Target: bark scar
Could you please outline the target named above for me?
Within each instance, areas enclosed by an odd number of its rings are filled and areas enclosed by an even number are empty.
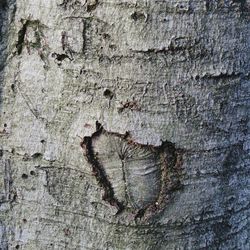
[[[117,208],[117,215],[125,210],[134,213],[134,219],[149,218],[163,210],[171,198],[174,192],[182,187],[181,183],[182,171],[182,157],[184,150],[176,149],[173,143],[164,141],[161,146],[157,146],[140,144],[134,141],[128,132],[124,134],[115,133],[106,131],[100,123],[96,121],[96,131],[90,136],[83,137],[81,144],[85,157],[92,168],[92,172],[101,188],[105,191],[102,199]],[[117,153],[117,158],[113,159],[113,166],[112,163],[112,156]],[[115,174],[119,169],[121,176]],[[119,158],[120,164],[115,162]],[[123,194],[119,193],[124,188]],[[108,139],[103,141],[101,137]],[[102,160],[107,157],[107,161]],[[107,164],[111,161],[111,165]],[[120,189],[116,187],[120,185]]]

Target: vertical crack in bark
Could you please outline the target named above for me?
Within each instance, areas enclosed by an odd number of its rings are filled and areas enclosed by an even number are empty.
[[[82,37],[83,41],[82,39],[83,43],[82,41],[82,52],[83,56],[85,54],[86,46],[87,37],[86,34],[87,26],[87,22],[86,24],[87,20],[86,22],[83,18],[82,20],[83,24]]]
[[[6,62],[8,55],[8,44],[9,36],[11,28],[10,25],[12,22],[14,18],[16,10],[16,1],[14,0],[1,0],[0,3],[0,113],[2,110],[2,102],[3,88],[5,77],[4,71],[5,71]]]
[[[16,46],[18,55],[20,55],[22,52],[24,44],[25,37],[29,21],[28,23],[28,20],[27,20],[25,21],[24,22],[21,29],[19,30],[18,35],[18,40]]]
[[[123,160],[122,163],[122,169],[123,179],[125,187],[125,196],[126,204],[123,205],[127,205],[127,204],[130,199],[128,192],[127,181],[126,171]]]

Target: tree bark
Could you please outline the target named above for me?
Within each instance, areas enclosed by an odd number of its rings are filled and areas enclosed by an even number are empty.
[[[0,2],[0,79],[1,83],[0,96],[1,120],[0,171],[0,239],[1,249],[250,249],[250,135],[249,131],[250,89],[249,78],[250,60],[250,2],[237,0],[184,1],[130,0],[13,0]]]

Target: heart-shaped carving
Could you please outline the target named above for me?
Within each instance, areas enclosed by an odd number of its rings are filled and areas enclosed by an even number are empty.
[[[176,149],[172,143],[168,142],[163,142],[161,146],[156,147],[151,145],[145,145],[134,142],[128,133],[124,134],[120,134],[106,131],[97,121],[97,128],[95,133],[90,137],[85,137],[81,145],[84,150],[88,162],[91,164],[93,173],[99,184],[104,190],[103,200],[107,201],[112,205],[117,207],[117,213],[121,212],[125,209],[136,214],[136,217],[142,217],[147,212],[154,213],[163,209],[164,205],[169,198],[169,196],[177,186],[180,186],[180,175],[181,151]]]

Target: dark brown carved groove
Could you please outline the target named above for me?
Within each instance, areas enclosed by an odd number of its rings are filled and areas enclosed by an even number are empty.
[[[102,132],[103,128],[97,121],[96,123],[96,132],[91,136],[93,137],[84,137],[84,138],[81,144],[81,147],[85,150],[87,159],[90,164],[91,164],[92,168],[92,172],[96,179],[99,185],[103,188],[104,192],[102,199],[106,201],[113,206],[117,207],[117,214],[123,211],[124,207],[122,203],[121,203],[115,198],[113,189],[111,184],[106,175],[105,171],[99,162],[94,152],[92,145],[92,139],[99,136]]]

